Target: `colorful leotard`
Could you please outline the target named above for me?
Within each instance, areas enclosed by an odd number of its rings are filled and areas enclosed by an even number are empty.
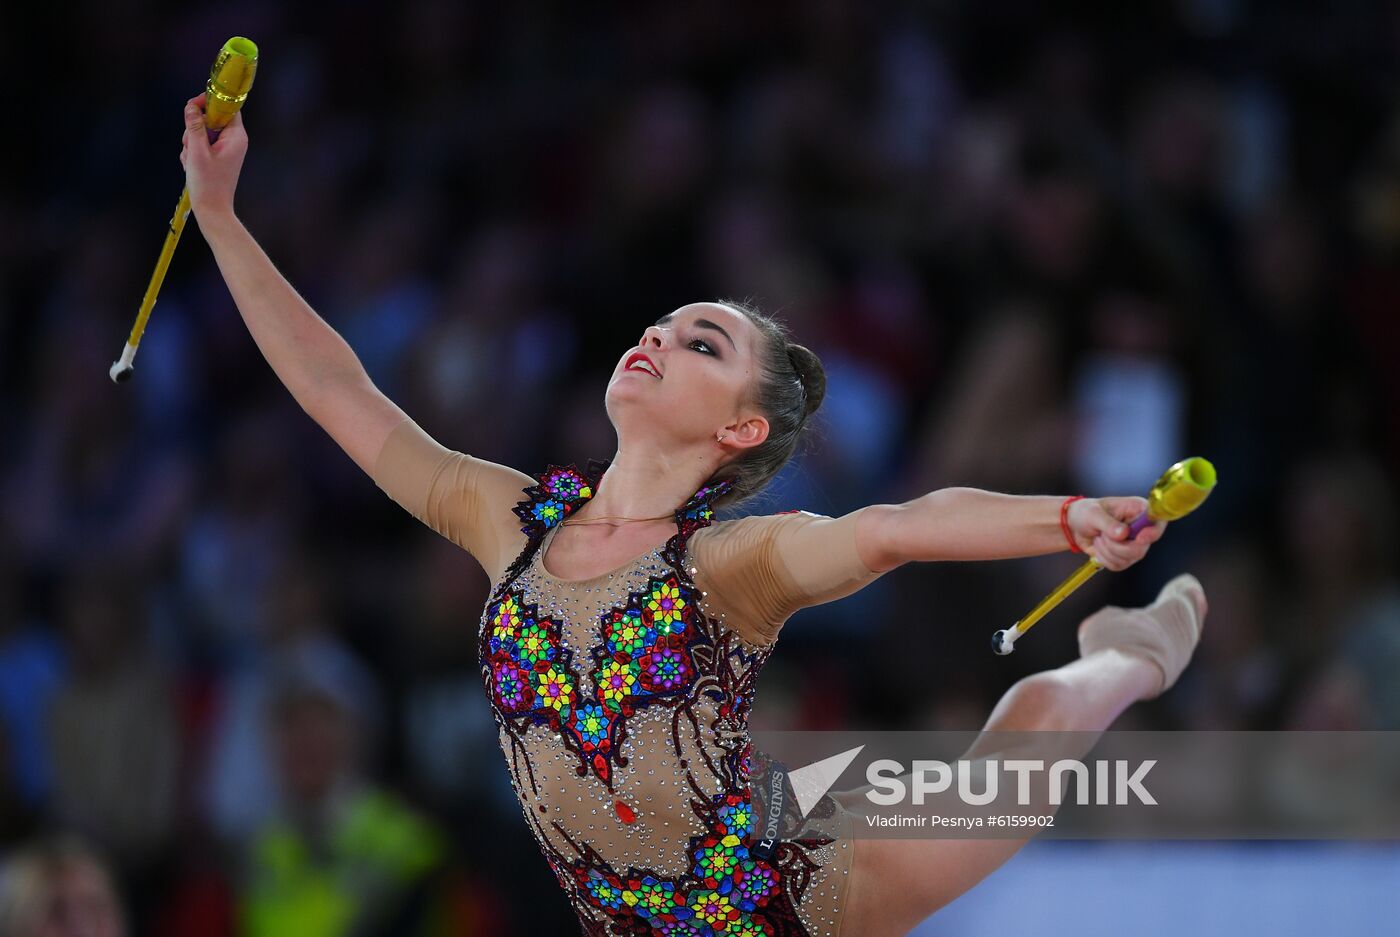
[[[542,562],[560,522],[590,498],[608,463],[591,461],[587,469],[551,466],[537,478],[440,446],[409,419],[389,435],[373,469],[374,482],[410,513],[475,556],[491,578],[491,594],[479,630],[480,664],[509,771],[525,818],[588,935],[838,935],[852,849],[847,836],[785,840],[765,859],[755,855],[747,725],[755,679],[783,623],[796,609],[847,595],[877,577],[856,554],[853,521],[799,512],[714,522],[710,503],[727,489],[727,481],[701,489],[676,512],[676,532],[665,546],[618,569],[586,580],[560,580]]]

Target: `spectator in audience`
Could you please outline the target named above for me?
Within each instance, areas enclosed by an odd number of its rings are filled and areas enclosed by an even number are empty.
[[[444,862],[446,845],[440,830],[393,794],[369,782],[360,763],[362,733],[353,710],[334,688],[318,685],[311,674],[288,674],[270,699],[266,715],[272,726],[281,794],[276,816],[258,827],[247,844],[241,907],[242,933],[247,937],[336,937],[422,934],[431,906],[433,874]]]
[[[106,864],[78,838],[59,836],[40,841],[18,851],[0,866],[0,933],[8,937],[123,937],[127,933],[120,900]]]

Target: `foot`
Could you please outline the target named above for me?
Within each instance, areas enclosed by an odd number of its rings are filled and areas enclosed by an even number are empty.
[[[1139,609],[1130,609],[1108,606],[1083,621],[1078,632],[1081,657],[1110,648],[1145,658],[1157,666],[1162,675],[1161,688],[1143,698],[1154,699],[1174,684],[1187,664],[1199,640],[1208,605],[1203,589],[1194,576],[1183,574],[1166,583],[1152,605]]]

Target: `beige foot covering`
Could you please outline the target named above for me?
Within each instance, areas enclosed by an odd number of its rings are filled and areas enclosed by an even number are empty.
[[[1183,574],[1165,584],[1155,602],[1145,608],[1127,609],[1109,605],[1083,621],[1078,633],[1081,657],[1109,647],[1147,658],[1162,670],[1164,677],[1162,688],[1145,699],[1154,698],[1174,685],[1193,653],[1202,631],[1205,604],[1203,590],[1194,576]]]

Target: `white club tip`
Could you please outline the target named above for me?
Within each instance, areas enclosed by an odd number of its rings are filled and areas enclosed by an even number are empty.
[[[1004,629],[995,632],[992,638],[992,646],[995,653],[1002,656],[1010,654],[1014,650],[1015,636],[1014,629]]]
[[[113,363],[109,370],[109,376],[113,382],[120,383],[130,378],[134,368],[133,362],[137,347],[127,343],[119,359]]]

